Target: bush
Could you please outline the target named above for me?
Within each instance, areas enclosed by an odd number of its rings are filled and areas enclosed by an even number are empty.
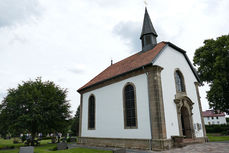
[[[222,135],[229,135],[229,130],[221,132]]]
[[[51,139],[51,137],[42,137],[42,140],[47,140]]]
[[[13,140],[13,144],[18,144],[19,142],[19,140],[15,139]]]
[[[225,124],[221,124],[223,125],[205,125],[206,129],[206,132],[209,133],[220,133],[224,135],[229,135],[229,125]]]
[[[0,146],[0,150],[10,149],[14,149],[16,147],[12,145],[8,145],[6,146]]]
[[[57,146],[56,146],[51,149],[49,150],[53,151],[57,151]]]
[[[23,136],[22,135],[21,139],[22,142],[23,144],[26,139],[26,135],[24,133]]]
[[[70,137],[68,137],[66,141],[69,142],[70,142]]]

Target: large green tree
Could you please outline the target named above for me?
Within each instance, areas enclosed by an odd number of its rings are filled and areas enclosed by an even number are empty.
[[[67,121],[70,116],[70,105],[66,98],[67,90],[61,88],[50,81],[43,82],[40,77],[33,81],[28,81],[18,85],[17,89],[9,89],[7,95],[3,100],[0,106],[0,119],[6,121],[0,123],[6,125],[2,127],[8,127],[8,131],[13,134],[17,134],[21,132],[26,132],[31,133],[32,139],[33,140],[35,137],[38,132],[46,133],[53,132],[65,132],[66,126],[68,123]],[[32,141],[32,146],[34,142]]]
[[[78,136],[79,136],[79,125],[80,111],[80,106],[78,106],[77,110],[72,122],[71,129],[73,135]]]
[[[0,112],[0,135],[2,138],[6,138],[6,136],[9,132],[8,126],[6,118],[7,117],[3,115],[7,115],[5,114]]]
[[[209,102],[210,108],[212,108],[215,110],[219,110],[223,112],[229,113],[229,35],[224,35],[220,37],[219,37],[215,40],[213,39],[209,39],[204,41],[204,46],[203,46],[199,48],[195,51],[194,60],[194,65],[197,65],[198,69],[198,73],[200,77],[201,81],[208,83],[210,87],[210,89],[207,93],[207,98]]]

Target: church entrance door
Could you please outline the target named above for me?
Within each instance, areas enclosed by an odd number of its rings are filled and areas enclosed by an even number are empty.
[[[181,116],[182,132],[184,137],[185,135],[185,138],[192,138],[192,134],[191,125],[190,117],[191,117],[188,110],[185,106],[182,106],[181,111]]]

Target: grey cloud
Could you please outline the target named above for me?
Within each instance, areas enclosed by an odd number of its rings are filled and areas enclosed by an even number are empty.
[[[205,13],[205,14],[209,15],[210,14],[214,14],[217,12],[217,8],[218,10],[220,5],[218,5],[222,2],[218,1],[211,1],[211,2],[210,4],[207,0],[203,0],[203,1],[207,6],[204,11]]]
[[[139,38],[140,36],[141,28],[141,24],[137,22],[128,21],[126,22],[121,22],[114,26],[113,31],[113,33],[121,37],[126,44],[130,47],[132,51],[130,52],[136,52],[140,50],[141,50],[141,42]]]
[[[76,74],[83,73],[85,72],[85,67],[87,67],[83,64],[79,64],[71,63],[73,64],[70,64],[74,66],[69,66],[67,69],[68,71]]]
[[[110,0],[92,0],[94,1],[90,1],[91,4],[91,2],[95,3],[100,6],[105,7],[113,7],[118,6],[125,1]]]
[[[10,45],[16,43],[14,42],[26,43],[27,41],[28,40],[23,37],[17,34],[14,34],[13,38],[9,41],[9,43]]]
[[[28,19],[34,16],[39,16],[42,9],[38,1],[39,0],[1,0],[0,3],[0,28],[3,27],[11,26],[20,23],[22,23]]]
[[[86,72],[81,68],[71,68],[69,69],[68,70],[68,71],[76,74],[82,73]]]
[[[69,69],[70,72],[78,74],[79,73],[83,73],[84,71],[80,69]]]

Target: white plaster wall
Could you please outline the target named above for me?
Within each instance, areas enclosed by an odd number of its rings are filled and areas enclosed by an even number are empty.
[[[119,82],[83,94],[82,125],[82,137],[91,137],[112,138],[128,138],[147,139],[151,139],[150,129],[148,103],[148,98],[147,77],[145,73],[141,75],[135,76]],[[123,88],[127,82],[131,82],[135,85],[136,89],[137,116],[138,124],[138,129],[124,129],[124,125],[123,102],[123,98],[122,91],[123,93]],[[95,94],[96,104],[96,117],[95,130],[88,130],[88,99],[91,94]]]
[[[211,125],[212,124],[227,124],[225,116],[219,116],[218,119],[215,117],[214,116],[212,120],[212,117],[204,117],[204,119],[205,125],[209,125],[209,121]]]
[[[193,111],[193,123],[196,124],[198,123],[201,124],[201,119],[199,109],[197,96],[194,82],[196,82],[197,81],[194,75],[183,54],[179,52],[168,46],[165,49],[154,63],[154,65],[156,65],[160,66],[164,68],[161,73],[162,86],[165,114],[166,128],[167,136],[168,140],[171,136],[175,135],[179,135],[179,130],[177,116],[176,106],[173,100],[174,100],[176,92],[174,73],[175,69],[179,68],[182,73],[184,77],[187,96],[194,102],[193,108],[192,113]],[[195,133],[197,137],[202,137],[203,133],[202,128],[198,132],[196,127],[195,132]]]

